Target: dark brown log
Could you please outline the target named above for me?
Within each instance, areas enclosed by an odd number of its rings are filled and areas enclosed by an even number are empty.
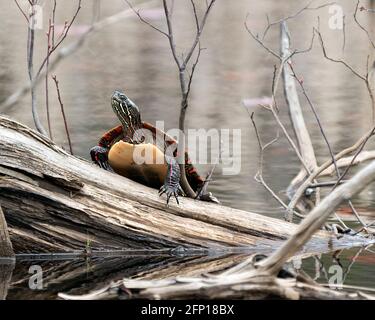
[[[9,227],[9,231],[15,252],[64,252],[83,249],[88,246],[91,250],[110,249],[148,249],[175,248],[212,250],[230,252],[239,247],[245,248],[264,247],[270,249],[280,245],[280,241],[288,238],[296,228],[294,224],[252,213],[185,198],[181,199],[180,205],[172,204],[166,208],[165,198],[159,198],[157,191],[101,169],[85,160],[72,156],[57,146],[47,138],[25,126],[6,118],[0,117],[0,200]],[[327,232],[318,232],[305,249],[316,252],[321,252],[333,249],[332,245],[339,244]],[[354,239],[357,244],[361,244],[362,239]]]

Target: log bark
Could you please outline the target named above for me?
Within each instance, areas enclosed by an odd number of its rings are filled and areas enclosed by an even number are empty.
[[[172,204],[166,208],[165,198],[159,198],[157,191],[110,172],[101,169],[85,160],[72,156],[57,146],[47,138],[27,127],[9,119],[0,117],[0,201],[8,223],[9,231],[15,252],[69,252],[73,250],[81,250],[88,246],[92,250],[115,249],[173,249],[182,247],[183,250],[214,250],[224,252],[232,252],[234,248],[275,247],[280,246],[281,241],[292,235],[296,228],[294,224],[248,212],[186,198],[181,199],[180,205]],[[309,244],[311,250],[322,252],[330,250],[330,234],[320,231]]]
[[[15,265],[15,261],[14,254],[10,239],[7,224],[0,204],[0,300],[5,300],[7,296],[8,290],[9,285],[12,277],[13,270]]]
[[[14,254],[12,244],[10,240],[7,224],[2,210],[1,205],[0,206],[0,259],[3,258],[10,258],[14,257]]]
[[[11,282],[13,272],[15,265],[15,260],[4,260],[0,259],[0,300],[4,300],[7,298],[8,292],[9,287]]]

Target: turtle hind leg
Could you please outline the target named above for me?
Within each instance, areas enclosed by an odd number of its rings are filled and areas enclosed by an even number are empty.
[[[173,195],[176,200],[177,204],[179,204],[178,196],[182,189],[179,183],[180,181],[180,169],[178,164],[174,158],[168,158],[167,161],[167,172],[164,183],[159,190],[159,196],[166,194],[167,200],[167,205],[169,204],[169,200]]]

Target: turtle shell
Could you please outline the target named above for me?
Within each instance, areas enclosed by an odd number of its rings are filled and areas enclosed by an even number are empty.
[[[101,140],[102,144],[106,144],[110,149],[108,155],[109,163],[116,173],[151,187],[158,188],[163,185],[167,170],[167,165],[164,158],[164,153],[166,148],[170,147],[169,151],[174,149],[173,155],[176,156],[177,146],[177,141],[161,130],[146,122],[142,122],[143,135],[152,135],[145,142],[136,144],[132,143],[130,137],[125,137],[121,126],[118,126],[107,133]],[[187,180],[194,191],[196,191],[203,185],[204,181],[199,175],[196,169],[191,162],[187,152],[185,152],[185,168]],[[136,155],[140,155],[143,159],[145,154],[150,155],[153,157],[151,162],[143,163],[138,163]]]

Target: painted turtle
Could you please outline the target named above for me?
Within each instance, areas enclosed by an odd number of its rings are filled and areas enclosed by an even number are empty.
[[[90,150],[92,161],[105,170],[113,171],[121,175],[148,186],[155,188],[159,188],[159,195],[166,194],[168,204],[171,196],[174,196],[178,204],[178,195],[184,192],[188,194],[183,184],[180,185],[180,168],[176,160],[177,146],[177,141],[162,131],[156,128],[150,124],[142,121],[139,109],[136,104],[132,101],[123,92],[115,91],[111,99],[112,108],[122,125],[117,126],[104,134],[97,145]],[[203,194],[206,188],[205,180],[201,178],[196,169],[192,164],[186,151],[185,154],[185,168],[187,181],[192,189],[199,195],[198,199],[213,202],[220,203],[210,192]],[[151,156],[152,162],[139,162],[140,157],[143,161],[146,154]]]

